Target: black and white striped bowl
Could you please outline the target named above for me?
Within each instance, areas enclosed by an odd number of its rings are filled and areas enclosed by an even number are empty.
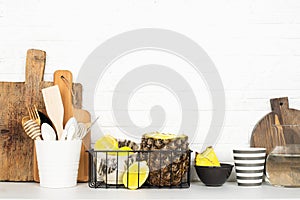
[[[234,158],[237,182],[239,186],[258,186],[262,184],[264,169],[265,160],[266,154],[266,149],[264,148],[245,148],[241,149],[235,149],[233,150],[233,154]]]

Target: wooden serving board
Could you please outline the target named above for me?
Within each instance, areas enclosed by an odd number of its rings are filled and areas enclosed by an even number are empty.
[[[52,86],[53,82],[44,82],[43,79],[45,67],[46,55],[45,51],[31,49],[27,51],[26,66],[26,75],[25,82],[0,82],[0,107],[1,105],[0,117],[0,181],[33,181],[33,150],[34,152],[33,144],[33,140],[28,137],[24,132],[21,125],[21,121],[22,117],[28,115],[26,106],[35,104],[40,109],[44,109],[44,105],[41,90],[46,87]],[[73,85],[73,91],[76,100],[73,104],[75,108],[81,108],[82,94],[82,85],[77,83]]]
[[[82,143],[83,142],[80,154],[80,158],[78,174],[78,179],[76,179],[80,182],[87,182],[89,179],[89,153],[86,151],[90,149],[91,141],[91,132],[89,132],[83,139]],[[74,116],[78,122],[86,123],[90,123],[91,121],[91,116],[89,112],[85,110],[79,109],[74,109]]]
[[[256,125],[253,130],[250,142],[250,147],[263,147],[267,148],[267,155],[276,146],[282,146],[288,144],[300,144],[300,110],[293,109],[289,108],[289,102],[287,96],[282,98],[276,98],[270,100],[272,112],[269,113],[260,120]]]
[[[71,88],[72,90],[73,77],[71,72],[67,70],[58,70],[54,72],[54,84],[57,85],[58,85],[63,103],[64,110],[63,127],[64,127],[67,122],[70,118],[74,116],[73,110],[72,99],[72,95]]]
[[[90,123],[91,121],[91,117],[89,112],[85,110],[74,108],[76,109],[73,109],[72,100],[72,96],[71,87],[72,89],[73,76],[71,72],[67,70],[59,70],[54,72],[54,84],[58,85],[58,86],[60,90],[64,108],[64,126],[66,123],[71,117],[75,117],[78,122],[86,123]],[[85,151],[89,150],[90,145],[91,141],[91,133],[88,133],[84,139],[83,140],[82,148],[81,149],[79,166],[78,173],[78,178],[77,180],[81,182],[87,182],[88,180],[89,164],[89,156],[87,152]]]

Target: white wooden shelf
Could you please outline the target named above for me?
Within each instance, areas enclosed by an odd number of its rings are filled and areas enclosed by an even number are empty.
[[[72,188],[58,189],[52,189],[40,187],[38,183],[26,183],[4,182],[0,182],[0,198],[3,199],[48,199],[132,199],[130,200],[137,199],[141,200],[148,199],[296,199],[300,198],[300,188],[291,188],[275,187],[270,185],[264,184],[258,187],[240,187],[234,182],[227,182],[221,187],[207,187],[199,182],[193,182],[190,188],[184,189],[140,189],[133,191],[125,189],[100,189],[89,188],[87,183],[81,183]]]

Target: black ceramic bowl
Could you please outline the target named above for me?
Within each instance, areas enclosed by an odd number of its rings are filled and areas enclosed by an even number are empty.
[[[207,186],[220,186],[224,184],[230,175],[233,167],[233,166],[234,165],[221,163],[221,166],[219,167],[205,166],[195,166],[196,171],[198,176],[203,183]]]

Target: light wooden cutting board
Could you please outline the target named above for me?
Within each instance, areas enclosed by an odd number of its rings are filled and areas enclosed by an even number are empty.
[[[81,155],[80,159],[78,175],[78,179],[77,180],[81,182],[87,182],[89,179],[89,153],[87,152],[86,151],[90,149],[91,141],[91,132],[89,132],[83,139],[83,144],[82,146],[80,155]],[[79,122],[86,123],[90,123],[91,121],[91,116],[89,112],[85,110],[79,109],[74,109],[74,116],[77,120]]]
[[[54,84],[58,86],[60,90],[63,103],[64,107],[64,126],[68,120],[72,117],[74,116],[78,122],[86,123],[90,123],[91,121],[91,117],[89,112],[85,110],[75,108],[74,110],[73,106],[72,101],[73,96],[71,91],[73,79],[73,76],[71,72],[67,70],[59,70],[54,73]],[[89,149],[91,141],[91,133],[88,133],[83,140],[83,142],[81,150],[79,167],[78,172],[78,181],[83,182],[87,182],[89,177],[88,178],[89,166],[89,156],[87,152],[85,152]]]

